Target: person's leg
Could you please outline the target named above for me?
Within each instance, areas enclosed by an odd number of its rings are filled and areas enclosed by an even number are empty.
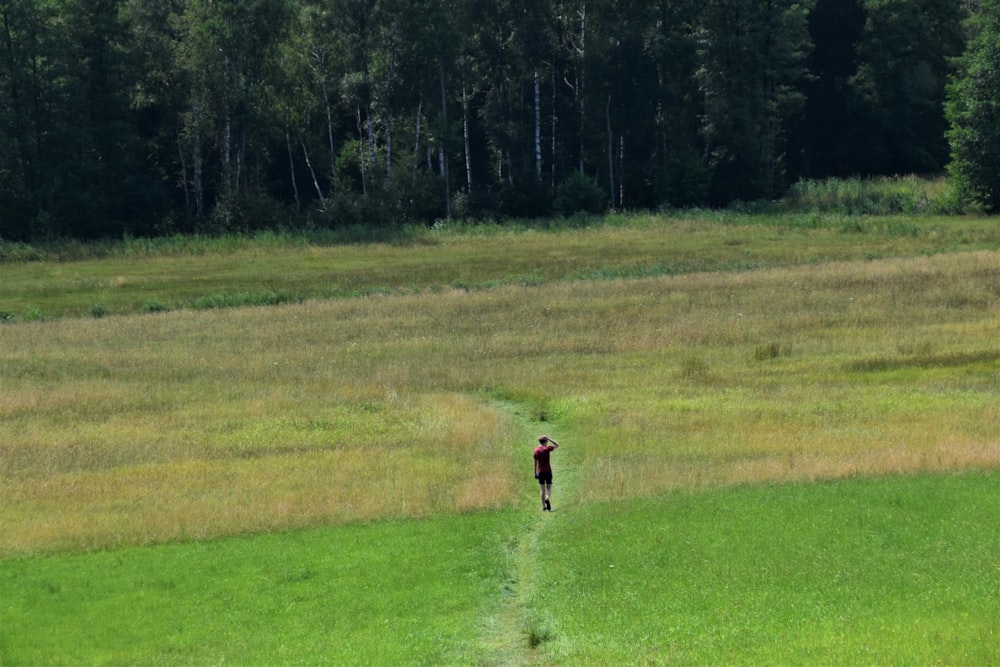
[[[538,479],[540,487],[540,494],[543,510],[550,510],[549,498],[551,494],[552,478],[552,474],[551,471],[545,472],[539,473]]]

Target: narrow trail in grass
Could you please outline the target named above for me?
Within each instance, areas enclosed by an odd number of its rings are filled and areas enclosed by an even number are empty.
[[[481,665],[511,667],[543,664],[539,650],[551,637],[545,610],[532,610],[529,604],[540,581],[539,549],[549,524],[559,520],[563,512],[572,512],[575,507],[574,497],[578,479],[578,460],[571,437],[563,437],[553,429],[552,435],[561,445],[553,455],[554,477],[551,512],[542,511],[537,483],[527,477],[532,484],[530,493],[526,490],[520,497],[521,511],[518,516],[523,517],[523,531],[510,545],[511,575],[505,588],[506,597],[500,609],[486,621],[481,646]],[[525,423],[525,433],[533,433],[532,427],[542,434],[541,425],[525,419],[516,405],[498,404]],[[525,470],[531,465],[532,439],[525,443]]]

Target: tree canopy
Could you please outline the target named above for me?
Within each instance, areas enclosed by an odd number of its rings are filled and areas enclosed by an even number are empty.
[[[276,225],[387,224],[458,216],[504,218],[597,209],[705,205],[779,196],[796,178],[942,171],[949,160],[945,95],[952,61],[964,51],[970,33],[962,28],[969,7],[947,0],[229,0],[0,0],[0,238],[19,239],[55,236],[99,237],[207,230],[243,230]],[[952,119],[967,118],[970,110],[955,103]],[[967,59],[967,80],[977,70]]]
[[[949,135],[954,159],[949,167],[958,188],[966,197],[983,203],[989,211],[1000,211],[1000,3],[995,0],[980,0],[969,21],[970,38],[967,50],[959,62],[959,70],[948,90],[947,116],[952,125]]]

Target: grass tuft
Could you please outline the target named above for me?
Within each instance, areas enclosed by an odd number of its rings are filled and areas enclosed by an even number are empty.
[[[754,359],[757,361],[768,361],[776,359],[782,356],[791,356],[791,346],[781,343],[773,342],[768,344],[757,346],[754,351]]]
[[[525,630],[527,644],[530,649],[537,649],[543,644],[552,640],[553,636],[552,632],[544,626],[532,625]]]

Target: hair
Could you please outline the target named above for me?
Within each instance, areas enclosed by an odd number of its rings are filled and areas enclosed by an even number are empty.
[[[538,440],[540,444],[544,444],[549,440],[547,436],[542,436],[538,438]]]

